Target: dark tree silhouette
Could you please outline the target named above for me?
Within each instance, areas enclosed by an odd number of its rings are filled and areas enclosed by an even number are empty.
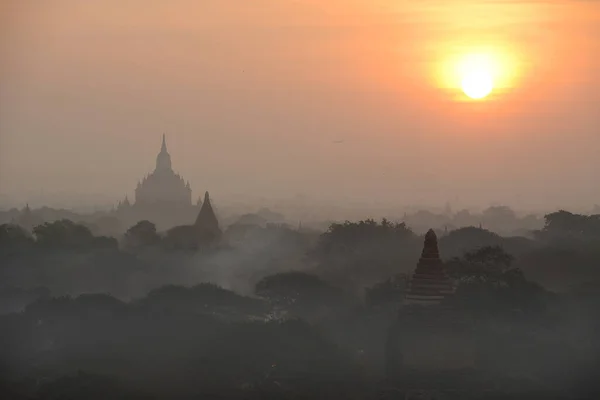
[[[219,315],[226,318],[235,317],[239,314],[247,315],[264,316],[267,311],[266,303],[258,299],[243,296],[210,283],[203,283],[190,287],[167,285],[153,290],[143,299],[136,304],[145,309],[162,314],[178,314],[185,313]]]
[[[34,228],[33,231],[38,245],[48,247],[62,248],[67,247],[83,247],[91,245],[94,241],[94,237],[89,229],[82,225],[66,219],[45,223]]]
[[[495,281],[497,282],[502,279],[504,274],[509,270],[514,260],[513,256],[509,254],[500,246],[485,246],[464,254],[462,259],[454,258],[447,263],[447,268],[451,276],[463,282],[478,280],[488,282]]]
[[[363,221],[355,222],[335,223],[331,225],[327,232],[320,236],[313,250],[309,252],[309,258],[317,263],[319,272],[330,281],[335,281],[348,287],[362,292],[362,288],[380,281],[400,271],[407,272],[412,269],[412,265],[418,257],[419,251],[417,245],[419,238],[403,223],[393,223],[385,219],[378,223],[371,219]]]
[[[407,227],[405,223],[392,223],[384,218],[380,224],[370,218],[366,220],[357,222],[351,222],[347,221],[341,224],[335,223],[330,226],[327,232],[324,233],[317,244],[316,254],[329,254],[339,252],[350,252],[355,253],[361,251],[357,247],[362,245],[366,242],[370,244],[379,242],[383,239],[399,241],[414,238],[414,233]]]
[[[365,289],[365,302],[368,307],[375,307],[390,304],[396,305],[402,303],[408,284],[409,278],[407,274],[398,274],[396,275]]]
[[[446,268],[450,276],[456,280],[457,284],[456,294],[450,300],[470,310],[487,312],[520,311],[540,310],[543,306],[543,296],[545,292],[540,286],[527,280],[520,269],[511,267],[515,257],[505,252],[500,246],[485,246],[464,254],[462,258],[453,258],[446,263]]]
[[[545,225],[541,231],[536,232],[539,238],[543,240],[564,240],[566,239],[583,241],[592,240],[598,240],[600,237],[600,215],[591,215],[589,216],[577,214],[562,210],[559,211],[545,215]]]
[[[145,220],[139,222],[127,230],[125,237],[126,247],[133,249],[146,246],[154,246],[160,242],[160,238],[157,233],[156,226],[152,222]]]
[[[32,246],[34,242],[33,238],[25,229],[18,225],[14,224],[2,224],[0,227],[0,252],[5,254],[10,253],[18,253],[28,249]]]
[[[439,242],[440,249],[440,253],[447,257],[459,256],[473,248],[488,246],[497,246],[502,244],[502,238],[497,234],[486,229],[475,227],[465,227],[450,232],[447,236],[442,237]]]
[[[327,309],[336,308],[344,304],[349,304],[349,299],[342,290],[334,287],[317,276],[302,272],[287,272],[268,276],[259,281],[255,287],[255,294],[263,298],[267,299],[276,311],[287,313],[296,316],[308,317],[313,316],[319,311],[327,311]]]
[[[151,247],[151,251],[121,252],[112,238],[97,237],[79,224],[62,220],[40,226],[32,237],[18,227],[6,223],[0,227],[0,398],[135,398],[122,383],[152,394],[149,398],[316,398],[381,398],[384,365],[400,378],[389,398],[403,396],[414,388],[434,389],[457,398],[484,398],[487,389],[504,387],[506,374],[520,378],[513,388],[529,395],[533,386],[564,390],[573,398],[583,398],[576,390],[597,385],[600,324],[599,268],[600,252],[595,232],[597,218],[562,212],[548,214],[543,234],[555,236],[556,241],[503,237],[481,228],[462,228],[441,238],[440,249],[447,271],[456,282],[456,292],[442,308],[402,305],[416,320],[398,319],[398,303],[404,295],[407,274],[414,270],[423,242],[405,225],[371,220],[333,224],[324,235],[278,226],[254,227],[251,231],[228,231],[231,248],[196,254],[165,251],[166,245],[148,220],[135,226],[128,233],[139,248]],[[404,342],[396,338],[424,338],[420,345],[434,352],[443,347],[443,339],[456,335],[460,352],[473,346],[476,369],[456,372],[410,370],[414,354],[404,353],[404,358],[385,357],[386,332],[391,332],[387,349],[404,349]],[[189,287],[164,285],[171,282],[257,282],[253,298],[207,283]],[[551,294],[529,280],[533,277],[566,284],[568,292]],[[5,389],[5,384],[23,385],[25,395]],[[283,320],[274,321],[272,310],[285,311]],[[438,340],[427,339],[429,329],[439,333]],[[2,251],[22,248],[17,257]],[[369,307],[359,304],[364,293]],[[118,379],[103,379],[103,373]],[[40,285],[49,289],[32,290]]]
[[[511,222],[517,218],[516,214],[510,207],[506,206],[493,206],[488,208],[483,211],[482,216],[485,220],[491,223],[501,223],[507,220]]]
[[[201,249],[203,244],[201,234],[194,225],[181,225],[180,226],[176,226],[168,230],[162,240],[162,247],[167,250],[194,251]]]

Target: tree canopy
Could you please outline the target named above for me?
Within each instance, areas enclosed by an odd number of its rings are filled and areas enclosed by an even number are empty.
[[[315,275],[298,271],[292,271],[268,276],[260,280],[255,286],[255,294],[269,301],[270,304],[278,310],[297,316],[308,316],[313,314],[320,308],[335,308],[345,304],[349,304],[347,295],[341,290],[333,286]]]
[[[34,239],[25,229],[18,225],[14,224],[2,224],[0,227],[0,251],[5,252],[16,252],[24,250],[33,244]]]
[[[315,246],[309,253],[309,259],[317,263],[320,274],[333,281],[337,281],[344,285],[352,285],[352,282],[362,282],[368,285],[382,280],[396,273],[410,270],[414,267],[413,263],[418,259],[420,240],[405,223],[393,223],[385,219],[379,223],[371,219],[365,221],[337,223],[332,224],[327,231],[320,236]]]
[[[543,303],[541,299],[545,291],[539,285],[527,280],[521,270],[512,266],[515,257],[507,253],[501,246],[485,246],[465,253],[462,257],[453,258],[446,263],[446,268],[450,276],[456,280],[457,284],[456,293],[450,300],[468,309],[476,311],[490,313],[510,311],[528,311],[534,308],[538,309]]]
[[[551,213],[545,215],[545,225],[540,233],[542,237],[555,237],[559,236],[563,237],[568,236],[572,238],[579,238],[596,239],[600,238],[600,215],[586,215],[576,214],[563,210]]]
[[[34,228],[33,232],[39,245],[50,247],[83,247],[91,244],[94,237],[90,229],[85,226],[66,219],[62,219],[54,222],[47,222]]]
[[[147,220],[142,220],[137,223],[126,231],[125,236],[126,246],[129,248],[135,248],[147,246],[152,246],[158,244],[160,240],[155,224]]]

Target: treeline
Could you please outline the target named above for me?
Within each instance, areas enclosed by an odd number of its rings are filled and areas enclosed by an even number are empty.
[[[0,389],[14,398],[184,398],[219,395],[241,398],[307,398],[325,394],[329,397],[374,398],[403,396],[423,385],[429,390],[456,394],[460,398],[481,398],[507,395],[507,391],[545,398],[551,393],[580,398],[597,392],[596,371],[600,370],[600,314],[599,277],[600,253],[593,218],[560,212],[546,215],[546,224],[533,238],[501,236],[476,226],[438,233],[440,250],[448,273],[456,283],[456,292],[445,304],[468,330],[476,355],[474,368],[463,371],[415,371],[407,367],[396,382],[385,383],[385,338],[403,300],[409,277],[420,255],[424,239],[402,223],[369,220],[333,224],[321,235],[279,227],[240,227],[224,232],[227,245],[194,251],[166,249],[161,243],[165,239],[146,221],[131,228],[123,241],[95,236],[82,226],[65,220],[40,225],[30,233],[14,225],[0,225],[0,298],[6,303],[0,321]],[[243,281],[243,292],[235,286]]]
[[[6,284],[30,289],[41,286],[48,287],[55,295],[91,292],[107,292],[122,298],[134,297],[162,284],[208,281],[249,293],[257,281],[269,274],[293,270],[309,272],[351,292],[362,295],[364,289],[401,274],[410,274],[414,268],[422,247],[422,237],[416,234],[404,223],[394,223],[384,219],[380,222],[370,220],[332,224],[328,230],[320,235],[283,226],[260,227],[248,224],[232,225],[225,231],[220,245],[197,249],[172,247],[173,242],[166,233],[159,233],[150,221],[142,221],[128,229],[123,238],[95,236],[84,226],[65,219],[39,225],[31,233],[14,224],[0,225],[0,277]],[[485,246],[499,246],[514,257],[513,263],[529,279],[555,291],[574,291],[600,284],[600,240],[597,216],[585,216],[559,211],[545,216],[545,226],[531,237],[504,237],[482,228],[470,227],[438,232],[441,257],[447,260]]]
[[[510,263],[510,257],[497,248],[488,248],[454,259],[449,270],[458,282],[458,295],[449,301],[455,312],[454,316],[467,324],[478,356],[476,365],[468,370],[422,372],[407,367],[398,380],[383,384],[385,357],[384,339],[397,309],[389,299],[365,305],[350,294],[311,274],[292,272],[268,276],[256,284],[254,296],[243,296],[211,284],[201,284],[189,287],[169,285],[156,289],[139,299],[126,303],[104,293],[40,298],[27,306],[24,311],[0,317],[0,372],[7,389],[24,398],[148,398],[189,398],[193,396],[307,398],[326,393],[335,398],[380,398],[382,391],[394,389],[389,395],[425,388],[442,393],[453,393],[461,398],[497,398],[514,392],[531,395],[548,393],[586,394],[598,389],[593,380],[598,367],[600,320],[597,313],[600,303],[598,295],[575,298],[553,295],[524,279]]]

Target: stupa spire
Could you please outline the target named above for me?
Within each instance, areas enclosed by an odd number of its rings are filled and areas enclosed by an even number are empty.
[[[439,260],[439,252],[438,245],[437,236],[433,229],[429,229],[425,236],[424,245],[422,252],[421,259],[435,259]]]
[[[437,236],[431,228],[426,234],[424,240],[424,245],[421,256],[411,280],[409,290],[406,297],[407,302],[411,303],[428,304],[438,304],[447,296],[453,292],[453,284],[445,272],[442,260],[440,259]]]
[[[220,232],[219,224],[211,203],[210,198],[208,190],[205,194],[203,203],[197,217],[194,225],[200,230],[205,232],[209,232],[213,233]]]
[[[161,150],[157,156],[156,163],[156,171],[172,171],[171,157],[167,150],[166,141],[166,136],[167,135],[163,134],[162,139]]]

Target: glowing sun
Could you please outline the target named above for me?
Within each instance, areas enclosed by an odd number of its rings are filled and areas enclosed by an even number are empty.
[[[455,42],[439,43],[436,56],[439,62],[432,63],[432,83],[449,99],[459,102],[496,102],[505,98],[514,89],[520,85],[526,74],[530,73],[526,55],[521,51],[500,42],[484,45],[463,44],[459,41]]]
[[[459,74],[461,77],[461,88],[466,95],[473,99],[483,99],[491,93],[494,87],[494,70],[493,65],[490,64],[490,60],[486,57],[471,55],[464,58],[459,67]]]
[[[492,75],[485,71],[475,71],[463,77],[461,84],[461,87],[464,93],[469,97],[473,99],[481,99],[487,96],[492,92],[493,88],[493,80]]]

